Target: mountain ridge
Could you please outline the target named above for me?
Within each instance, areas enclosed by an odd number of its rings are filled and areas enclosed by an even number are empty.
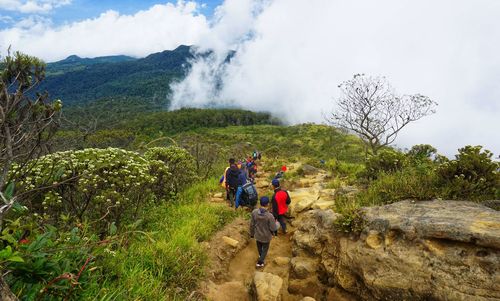
[[[107,56],[91,58],[82,58],[76,55],[71,55],[63,60],[47,64],[47,74],[46,78],[39,87],[42,91],[47,90],[52,98],[60,99],[67,105],[79,105],[109,97],[140,97],[148,99],[163,99],[167,101],[167,96],[170,91],[169,84],[184,77],[190,66],[189,61],[195,57],[192,51],[192,46],[181,45],[173,49],[150,54],[143,58],[135,58],[123,55]]]

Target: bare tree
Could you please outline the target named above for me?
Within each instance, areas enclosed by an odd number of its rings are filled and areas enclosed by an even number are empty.
[[[373,77],[362,74],[356,74],[352,79],[345,81],[339,85],[342,93],[341,97],[337,100],[338,109],[331,114],[329,119],[330,123],[345,130],[353,132],[360,136],[365,143],[371,150],[373,154],[377,153],[379,149],[394,142],[399,132],[409,123],[420,119],[425,116],[435,113],[436,102],[432,101],[429,97],[418,94],[412,95],[399,95],[395,93],[393,89],[384,77]]]
[[[29,161],[42,155],[47,149],[47,143],[54,133],[58,126],[56,116],[62,106],[60,101],[49,103],[47,93],[35,93],[34,89],[45,76],[45,64],[37,58],[16,52],[12,57],[9,53],[0,63],[0,179],[0,197],[3,203],[0,207],[0,230],[2,226],[4,217],[17,200],[14,187],[16,177],[23,177],[19,171],[24,169]],[[3,300],[15,300],[13,296],[8,289],[0,273],[0,295]],[[17,172],[13,172],[13,164],[19,165]]]

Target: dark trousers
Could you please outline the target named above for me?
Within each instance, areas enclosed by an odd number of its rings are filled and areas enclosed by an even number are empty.
[[[278,218],[277,219],[279,223],[283,233],[286,233],[286,222],[285,215],[278,215]]]
[[[268,252],[270,244],[270,242],[264,243],[266,242],[262,242],[256,241],[258,251],[259,255],[258,263],[261,264],[263,264],[266,256]]]

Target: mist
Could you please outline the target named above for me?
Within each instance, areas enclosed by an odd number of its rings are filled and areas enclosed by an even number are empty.
[[[500,80],[500,28],[496,19],[500,14],[500,2],[493,0],[465,1],[409,1],[405,0],[355,1],[316,0],[312,1],[286,0],[265,1],[227,0],[218,9],[206,35],[197,44],[199,52],[212,51],[212,55],[195,60],[187,77],[182,81],[172,85],[172,108],[217,106],[236,107],[260,111],[268,111],[292,124],[307,122],[325,122],[324,116],[335,110],[335,100],[339,95],[338,84],[358,73],[385,76],[400,94],[421,93],[438,102],[437,113],[407,126],[396,140],[398,147],[410,147],[415,144],[426,143],[434,145],[441,152],[448,155],[454,154],[458,148],[468,144],[484,146],[497,154],[500,148],[499,122],[500,102],[500,90],[497,84]],[[229,63],[223,64],[231,50],[237,51]]]

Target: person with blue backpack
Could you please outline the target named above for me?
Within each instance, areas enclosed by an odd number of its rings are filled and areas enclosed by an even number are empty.
[[[236,192],[235,207],[236,209],[240,206],[246,206],[252,209],[255,205],[257,201],[258,197],[257,191],[255,187],[252,182],[247,179],[246,169],[245,165],[242,165],[240,172],[238,183],[238,187]]]

